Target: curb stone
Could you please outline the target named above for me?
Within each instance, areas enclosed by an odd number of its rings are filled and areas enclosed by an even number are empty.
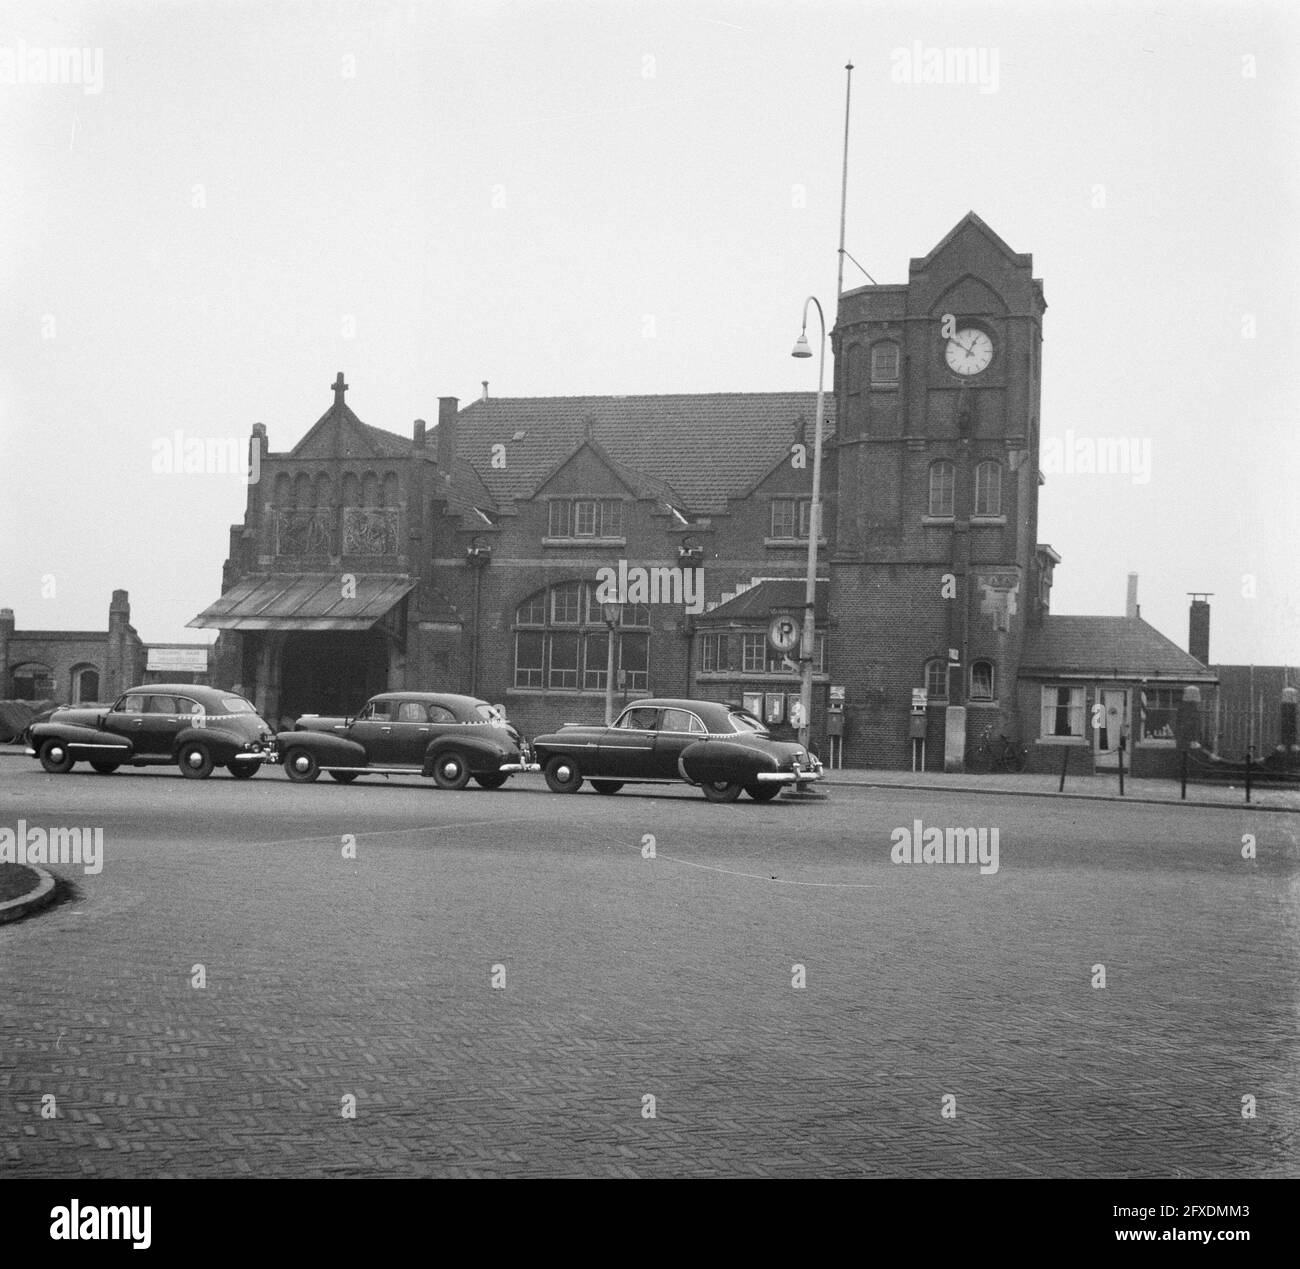
[[[1226,802],[1130,795],[1087,793],[1041,789],[1013,789],[1002,786],[948,785],[936,785],[886,781],[834,779],[823,778],[820,783],[824,786],[847,788],[875,788],[912,791],[918,793],[937,792],[1043,798],[1168,806],[1203,809],[1236,810],[1297,814],[1297,808],[1286,806],[1270,806],[1255,802]]]
[[[0,904],[0,924],[16,921],[45,906],[53,899],[55,892],[55,879],[48,871],[36,865],[23,864],[38,876],[38,884],[34,889],[26,894]]]

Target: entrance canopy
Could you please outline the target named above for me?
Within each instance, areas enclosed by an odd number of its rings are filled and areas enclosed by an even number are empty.
[[[418,580],[403,574],[354,574],[346,588],[343,579],[350,575],[336,573],[248,574],[187,625],[191,627],[259,631],[360,631],[369,629],[414,588]]]

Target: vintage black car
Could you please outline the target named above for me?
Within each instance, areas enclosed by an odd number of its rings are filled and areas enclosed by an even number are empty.
[[[398,691],[374,695],[356,717],[301,716],[293,730],[279,733],[276,740],[282,766],[291,780],[310,783],[324,770],[344,784],[366,774],[398,774],[431,776],[440,788],[462,790],[472,777],[482,788],[499,789],[513,773],[539,769],[531,763],[528,747],[501,709],[477,698],[456,694]]]
[[[137,766],[177,764],[184,776],[206,779],[219,764],[240,780],[254,776],[263,762],[275,760],[272,732],[249,701],[231,691],[199,685],[156,683],[131,688],[111,706],[73,707],[57,710],[48,720],[27,727],[27,754],[38,758],[46,771],[57,775],[70,771],[76,762],[86,760],[97,773],[108,774],[125,765]]]
[[[599,794],[614,794],[627,783],[684,781],[700,786],[706,798],[715,802],[733,802],[743,790],[757,801],[770,801],[786,786],[803,786],[822,777],[820,760],[797,743],[773,741],[763,723],[746,710],[719,702],[678,699],[645,699],[627,707],[611,726],[567,724],[558,732],[533,739],[534,752],[552,792],[573,793],[588,779]]]

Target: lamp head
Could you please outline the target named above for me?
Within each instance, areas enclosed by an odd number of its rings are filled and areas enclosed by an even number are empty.
[[[806,331],[801,331],[800,335],[796,341],[792,351],[791,356],[795,358],[811,358],[813,354],[806,337]]]

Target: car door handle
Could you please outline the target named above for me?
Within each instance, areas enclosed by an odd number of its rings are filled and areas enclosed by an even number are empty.
[[[420,733],[424,734],[430,732],[431,728],[427,726],[424,726],[419,728]]]
[[[143,723],[143,719],[133,719],[132,722],[132,726],[136,728],[142,727]]]
[[[381,733],[387,733],[391,731],[391,726],[382,726],[380,729]]]

